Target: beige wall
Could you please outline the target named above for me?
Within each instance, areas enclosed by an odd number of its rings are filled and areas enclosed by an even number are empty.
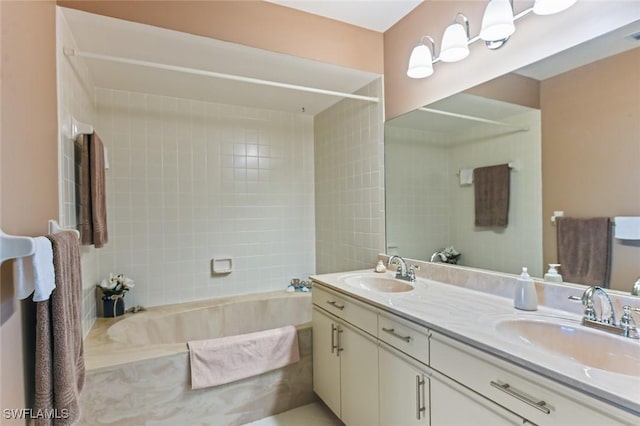
[[[528,107],[538,109],[540,108],[540,81],[513,73],[509,73],[497,78],[469,89],[465,93]]]
[[[429,34],[435,39],[437,53],[445,29],[457,12],[462,12],[469,18],[472,36],[479,33],[482,16],[486,2],[478,1],[426,1],[390,29],[384,33],[385,115],[389,119],[517,69],[628,23],[635,21],[640,17],[640,2],[616,0],[607,2],[597,1],[579,1],[571,8],[559,14],[548,16],[529,15],[516,23],[517,31],[504,48],[494,51],[487,50],[480,41],[472,45],[470,56],[461,63],[438,63],[434,65],[435,73],[429,78],[416,80],[406,77],[406,68],[411,51],[422,35]],[[516,13],[527,7],[516,2]]]
[[[545,263],[555,262],[556,256],[555,230],[549,220],[554,210],[564,210],[566,215],[578,217],[640,215],[640,82],[638,78],[640,67],[640,47],[627,52],[560,75],[542,82],[541,87],[541,99],[543,130],[542,138],[543,194],[543,243]],[[632,284],[640,274],[640,247],[613,240],[613,271],[611,279],[612,288],[629,291]]]
[[[56,84],[55,55],[55,1],[23,2],[1,1],[1,46],[2,52],[1,75],[1,96],[2,110],[0,139],[1,157],[1,228],[10,234],[41,235],[47,232],[47,219],[57,218],[58,206]],[[2,279],[0,285],[0,316],[1,344],[0,385],[1,393],[0,408],[25,408],[32,399],[33,374],[31,365],[33,318],[33,304],[29,302],[19,303],[14,294],[11,272],[11,260],[2,264]],[[2,424],[23,424],[23,421],[3,420]]]
[[[176,30],[310,59],[381,74],[383,70],[383,37],[380,33],[263,1],[94,1],[70,1],[58,0],[59,5],[89,12]]]

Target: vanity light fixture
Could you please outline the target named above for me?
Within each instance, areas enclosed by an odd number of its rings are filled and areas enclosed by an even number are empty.
[[[413,50],[410,57],[407,75],[411,78],[425,78],[433,74],[433,63],[435,59],[435,43],[432,37],[427,35],[422,37],[419,43]],[[426,37],[431,43],[431,49],[421,41]]]
[[[469,45],[479,40],[483,40],[488,48],[493,50],[502,48],[515,31],[515,21],[531,13],[538,15],[550,15],[563,11],[575,4],[577,0],[534,0],[533,5],[529,8],[515,15],[513,9],[513,0],[490,0],[485,10],[479,35],[474,37],[470,37],[468,19],[461,13],[456,14],[453,23],[447,27],[443,35],[439,57],[435,57],[435,41],[429,36],[423,36],[417,46],[412,50],[407,71],[408,77],[416,79],[428,77],[434,73],[433,64],[439,61],[446,62],[457,62],[469,56]],[[431,50],[423,41],[426,37],[431,43]],[[460,17],[462,22],[457,21]]]
[[[461,13],[457,13],[452,24],[447,27],[444,33],[442,40],[440,52],[440,60],[444,62],[456,62],[466,58],[469,54],[469,49],[468,44],[470,39],[469,22],[465,15]],[[462,20],[462,23],[457,22],[459,16]]]

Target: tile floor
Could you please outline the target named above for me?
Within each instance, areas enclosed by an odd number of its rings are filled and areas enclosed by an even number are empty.
[[[321,402],[316,402],[287,411],[274,416],[269,417],[250,423],[244,426],[298,426],[302,425],[307,426],[343,426],[343,423]]]

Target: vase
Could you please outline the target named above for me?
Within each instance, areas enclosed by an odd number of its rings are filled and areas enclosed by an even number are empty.
[[[103,304],[103,315],[105,318],[116,317],[123,315],[125,311],[124,293],[119,294],[113,293],[111,294],[105,294],[102,296]]]

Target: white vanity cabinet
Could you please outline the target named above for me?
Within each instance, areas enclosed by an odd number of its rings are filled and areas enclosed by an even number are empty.
[[[529,371],[440,334],[432,333],[430,340],[430,354],[431,368],[454,380],[487,399],[483,405],[489,410],[495,412],[495,403],[516,414],[527,422],[539,425],[559,425],[563,426],[580,425],[638,425],[639,418],[635,416]],[[432,418],[446,418],[446,408],[442,412],[442,405],[455,406],[452,395],[450,402],[432,383]],[[451,424],[445,421],[439,424]]]
[[[379,413],[381,426],[428,426],[430,422],[430,393],[429,370],[424,366],[382,342],[379,347],[379,376],[380,392]]]
[[[378,354],[376,337],[362,330],[377,330],[377,315],[375,311],[364,308],[355,302],[315,286],[313,293],[313,362],[314,390],[333,412],[347,425],[378,425],[378,419]]]
[[[457,426],[480,425],[502,426],[527,424],[526,420],[450,379],[433,371],[430,379],[431,389],[431,426]]]
[[[313,291],[313,348],[314,392],[349,426],[401,426],[518,425],[527,424],[559,426],[598,425],[614,426],[640,424],[639,417],[523,368],[418,324],[317,284]]]

